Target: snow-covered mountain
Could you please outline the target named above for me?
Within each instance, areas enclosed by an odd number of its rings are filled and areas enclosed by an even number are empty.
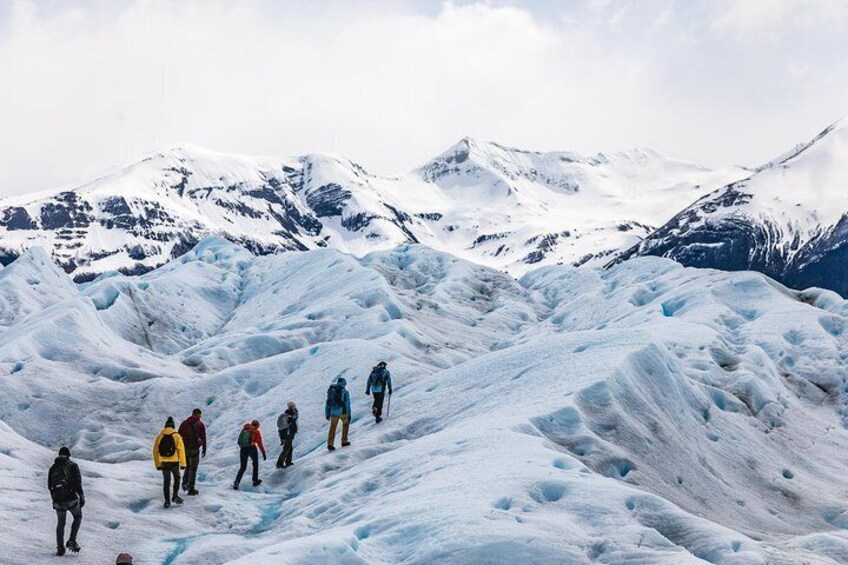
[[[758,169],[749,177],[731,184],[699,199],[618,259],[624,260],[637,255],[657,255],[671,258],[685,265],[733,270],[757,270],[795,288],[817,286],[832,289],[848,297],[848,160],[848,118],[827,128],[812,140]]]
[[[539,265],[600,263],[636,242],[669,219],[672,213],[714,189],[749,174],[741,168],[715,170],[668,159],[647,149],[590,157],[565,152],[535,153],[466,138],[442,154],[408,174],[397,177],[379,177],[345,159],[320,154],[288,159],[226,155],[188,146],[162,152],[78,188],[0,200],[0,263],[6,264],[34,245],[47,249],[56,262],[80,282],[113,269],[128,273],[143,273],[184,253],[206,235],[221,235],[259,254],[330,247],[359,255],[417,241],[475,262],[519,274]]]
[[[54,518],[46,486],[46,472],[59,446],[69,446],[82,471],[87,497],[77,564],[105,564],[127,550],[140,562],[169,564],[464,563],[838,564],[848,562],[848,513],[844,473],[848,458],[845,361],[848,356],[848,303],[829,290],[791,291],[759,274],[692,269],[658,257],[637,258],[607,270],[553,266],[532,271],[519,279],[417,244],[355,258],[331,248],[258,257],[222,239],[210,237],[175,261],[142,276],[109,275],[79,286],[35,249],[0,271],[4,299],[0,304],[0,533],[3,563],[14,565],[52,561]],[[161,476],[150,459],[152,440],[168,416],[183,417],[202,406],[211,444],[200,466],[199,494],[180,508],[162,509]],[[260,419],[269,451],[260,488],[229,489],[238,465],[237,434],[245,420]],[[340,374],[348,380],[353,405],[352,446],[327,453],[323,408],[327,385]],[[395,381],[390,418],[375,426],[364,390],[369,369],[377,359],[387,359]],[[279,452],[273,423],[289,398],[298,401],[300,418],[293,468],[274,472],[272,462]]]

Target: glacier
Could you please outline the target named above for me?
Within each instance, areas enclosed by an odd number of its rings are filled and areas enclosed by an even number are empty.
[[[60,445],[69,446],[82,471],[87,500],[76,563],[105,563],[127,550],[140,562],[171,564],[212,563],[843,563],[848,561],[848,517],[844,473],[848,457],[846,382],[848,302],[830,290],[790,290],[760,273],[689,268],[659,257],[637,257],[607,270],[551,264],[515,277],[417,243],[356,256],[332,248],[258,256],[221,238],[210,236],[182,256],[141,276],[110,272],[78,285],[39,248],[30,249],[0,271],[0,484],[0,537],[4,564],[40,563],[52,559],[54,518],[46,486],[46,471]],[[161,479],[150,459],[151,444],[167,416],[184,419],[195,406],[203,409],[211,445],[201,464],[197,495],[180,508],[161,508]],[[238,464],[237,434],[245,420],[260,419],[269,451],[260,487],[229,490]],[[352,446],[327,453],[323,406],[327,385],[338,375],[346,377],[353,400]],[[389,419],[375,426],[364,390],[369,369],[379,358],[388,361],[396,385]],[[272,423],[292,398],[301,411],[293,468],[277,472],[271,463],[279,452]]]

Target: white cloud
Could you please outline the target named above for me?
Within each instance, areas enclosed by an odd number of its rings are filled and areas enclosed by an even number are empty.
[[[345,154],[382,173],[403,172],[465,135],[473,135],[531,149],[567,149],[589,152],[647,145],[683,158],[716,162],[754,162],[766,160],[846,111],[845,63],[832,55],[833,41],[845,40],[838,30],[806,47],[793,36],[791,53],[774,47],[785,33],[780,18],[769,24],[775,35],[765,43],[752,39],[731,46],[713,31],[734,32],[757,15],[730,4],[693,6],[689,3],[609,1],[598,3],[467,3],[331,2],[131,1],[119,4],[85,1],[71,3],[16,1],[0,18],[0,196],[86,180],[100,170],[162,147],[188,142],[222,151],[284,155],[323,150]],[[810,78],[827,81],[827,92],[809,88]]]
[[[777,40],[788,28],[807,27],[841,27],[848,16],[848,4],[843,0],[723,0],[719,5],[717,16],[713,22],[715,29],[746,33],[764,32]]]

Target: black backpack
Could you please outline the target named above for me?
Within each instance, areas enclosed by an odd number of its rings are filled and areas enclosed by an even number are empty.
[[[337,384],[333,384],[328,388],[327,397],[327,403],[330,408],[344,408],[344,387]]]
[[[173,434],[165,434],[161,439],[158,446],[158,452],[161,457],[171,457],[175,455],[176,451],[176,443],[173,438]]]
[[[378,367],[374,367],[371,373],[369,378],[372,384],[383,387],[387,381],[386,372],[385,368]]]
[[[59,465],[55,464],[50,468],[48,476],[48,485],[51,495],[52,500],[57,503],[68,502],[76,498],[77,495],[72,485],[71,476],[68,462],[63,465]]]

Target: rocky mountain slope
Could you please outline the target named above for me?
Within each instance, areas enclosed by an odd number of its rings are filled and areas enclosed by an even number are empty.
[[[207,235],[220,235],[259,254],[330,247],[359,255],[404,244],[420,242],[481,264],[520,274],[534,267],[551,264],[598,264],[635,243],[670,218],[671,213],[712,190],[748,173],[736,167],[717,171],[665,158],[647,149],[590,157],[564,152],[536,153],[465,139],[408,174],[396,177],[380,177],[345,159],[324,155],[285,159],[226,155],[188,146],[162,152],[78,188],[0,200],[0,263],[7,264],[31,247],[42,246],[62,268],[80,282],[105,272],[142,273],[179,256]]]
[[[730,270],[756,270],[795,288],[815,286],[832,289],[848,297],[848,118],[830,126],[812,140],[758,169],[749,177],[730,184],[699,199],[620,257],[618,261],[641,255],[656,255],[671,258],[685,265]]]

